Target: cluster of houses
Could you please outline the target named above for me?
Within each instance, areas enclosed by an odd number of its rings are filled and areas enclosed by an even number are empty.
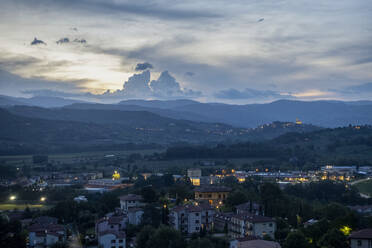
[[[186,202],[170,209],[168,218],[170,226],[188,236],[206,231],[211,231],[230,237],[230,248],[243,248],[247,247],[266,248],[280,248],[280,244],[273,241],[267,241],[268,238],[275,239],[276,223],[274,219],[264,215],[262,208],[258,203],[251,201],[235,206],[234,212],[223,212],[219,209],[231,190],[227,187],[221,186],[209,186],[204,187],[197,187],[194,191],[195,200]],[[127,244],[126,233],[128,225],[140,225],[144,211],[145,202],[141,195],[129,194],[120,197],[120,207],[113,212],[107,214],[102,218],[96,221],[95,230],[99,248],[121,248],[132,247],[133,243]],[[29,237],[29,246],[32,248],[49,247],[58,242],[65,242],[67,238],[65,226],[58,224],[58,219],[44,216],[36,218],[28,223]],[[349,236],[351,248],[356,248],[371,247],[372,243],[372,229],[365,229],[353,233]],[[308,226],[317,221],[309,221]]]

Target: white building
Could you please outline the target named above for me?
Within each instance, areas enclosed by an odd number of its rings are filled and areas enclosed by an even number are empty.
[[[29,241],[30,247],[34,248],[49,247],[58,242],[65,242],[66,240],[64,227],[62,225],[52,224],[41,224],[38,223],[31,225],[29,229]]]
[[[229,228],[229,232],[231,236],[236,238],[240,237],[255,236],[262,238],[267,235],[273,238],[276,230],[276,225],[275,221],[271,218],[263,216],[255,215],[245,215],[237,214],[232,216],[230,221]]]
[[[138,208],[144,206],[144,204],[142,196],[133,194],[127,194],[129,195],[121,196],[120,199],[120,205],[122,210],[127,211],[131,208]]]
[[[371,248],[372,246],[372,229],[362,229],[362,230],[354,232],[349,236],[350,242],[350,247],[353,248]]]
[[[178,206],[172,209],[170,213],[170,223],[175,229],[187,234],[199,232],[203,229],[208,230],[212,230],[213,223],[214,209],[208,204],[197,205],[192,205]]]
[[[125,232],[121,231],[103,231],[105,232],[101,232],[98,237],[98,244],[100,248],[125,248],[126,246],[126,237]]]
[[[139,208],[129,208],[127,214],[128,219],[128,223],[134,225],[139,225],[141,223],[143,214],[144,213],[143,209]]]
[[[100,233],[107,231],[115,231],[117,232],[125,230],[128,219],[126,215],[112,215],[114,216],[106,217],[105,217],[101,219],[96,222],[96,232],[99,237]]]

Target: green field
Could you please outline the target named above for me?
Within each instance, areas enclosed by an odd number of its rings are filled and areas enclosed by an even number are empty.
[[[0,204],[0,211],[14,210],[15,209],[19,210],[23,210],[27,208],[28,206],[31,209],[47,209],[51,207],[49,205],[35,204]]]
[[[367,195],[372,196],[372,179],[369,179],[371,180],[361,182],[356,184],[355,185],[359,191],[359,192]]]

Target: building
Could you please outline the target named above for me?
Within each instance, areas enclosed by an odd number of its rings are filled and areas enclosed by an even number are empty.
[[[267,235],[273,238],[276,230],[276,225],[275,221],[271,218],[263,216],[255,215],[245,215],[237,214],[232,216],[230,221],[229,230],[230,235],[235,238],[251,236],[256,236],[262,238]]]
[[[225,213],[221,212],[219,212],[214,215],[214,230],[218,232],[228,232],[228,227],[231,220],[231,217],[235,214],[232,212]]]
[[[127,216],[122,214],[120,215],[116,214],[109,217],[106,216],[102,218],[96,222],[96,232],[98,236],[102,233],[106,231],[117,231],[115,232],[123,231],[125,230],[126,224],[128,220],[127,221]]]
[[[263,211],[261,205],[255,202],[251,201],[244,203],[236,206],[236,212],[237,214],[246,215],[252,214],[257,215],[263,214],[262,211]]]
[[[187,172],[187,176],[190,180],[192,184],[192,185],[196,186],[200,186],[201,184],[201,180],[202,174],[201,169],[188,169]]]
[[[108,231],[101,232],[98,236],[98,244],[100,248],[125,248],[126,246],[126,237],[125,232],[121,231],[112,231],[108,230]]]
[[[351,233],[349,237],[350,241],[350,247],[353,248],[371,248],[372,246],[372,229],[364,229]]]
[[[224,202],[231,190],[232,189],[224,186],[203,186],[201,187],[194,188],[195,200],[200,201],[207,201],[210,205],[214,206],[218,206],[223,205]]]
[[[139,225],[141,223],[143,214],[144,213],[143,209],[139,208],[129,208],[127,212],[128,222],[130,224],[135,225]]]
[[[131,194],[127,194],[129,195],[121,196],[120,199],[120,205],[122,210],[124,211],[128,211],[128,209],[133,208],[138,208],[144,206],[143,197],[139,195]]]
[[[120,180],[104,179],[96,179],[94,180],[88,180],[88,182],[85,186],[85,190],[92,192],[103,192],[110,191],[116,189],[128,187],[132,186],[132,184],[122,184]]]
[[[239,238],[235,239],[230,242],[230,248],[281,248],[280,244],[276,242],[263,240],[253,236],[248,236],[250,237]]]
[[[30,247],[35,248],[40,248],[49,247],[53,245],[58,242],[65,242],[66,240],[65,230],[64,226],[56,224],[47,224],[33,223],[29,228],[29,241]]]
[[[187,205],[174,207],[170,212],[170,223],[175,229],[180,231],[186,234],[190,234],[199,232],[202,230],[212,230],[213,226],[214,210],[209,204],[204,204],[192,205],[191,204]]]

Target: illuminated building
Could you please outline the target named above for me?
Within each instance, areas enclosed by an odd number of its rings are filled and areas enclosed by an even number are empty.
[[[222,205],[224,201],[227,197],[231,190],[230,188],[222,186],[204,186],[200,187],[194,188],[195,200],[200,201],[205,201],[209,202],[210,205],[215,206]]]

